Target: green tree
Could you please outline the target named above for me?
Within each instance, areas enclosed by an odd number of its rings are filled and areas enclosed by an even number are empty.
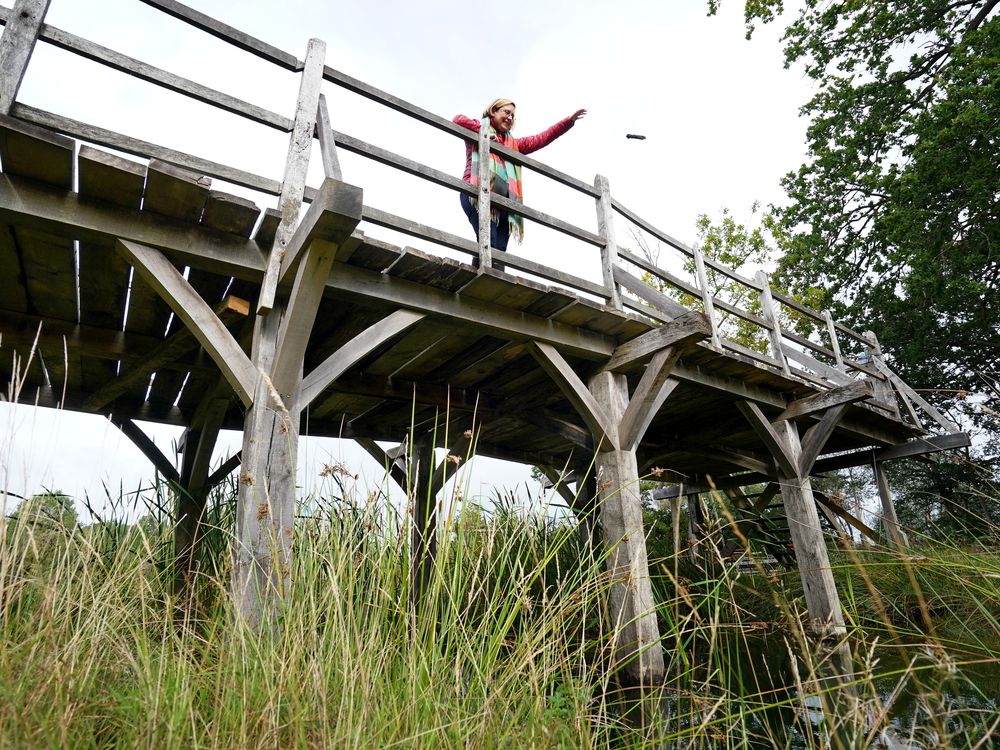
[[[786,67],[799,63],[818,88],[801,112],[810,119],[807,162],[782,181],[790,202],[775,213],[786,235],[777,273],[778,282],[798,291],[821,286],[841,317],[875,331],[893,363],[910,383],[946,398],[966,390],[982,389],[981,373],[992,370],[1000,352],[1000,87],[1000,0],[805,0],[797,18],[787,25],[783,37]],[[783,9],[782,0],[746,0],[745,11],[748,38],[756,23],[773,21]],[[720,0],[709,0],[710,13],[716,11]]]
[[[22,501],[17,508],[13,516],[23,521],[53,528],[71,529],[76,527],[78,518],[74,500],[63,492],[56,490],[36,494]]]

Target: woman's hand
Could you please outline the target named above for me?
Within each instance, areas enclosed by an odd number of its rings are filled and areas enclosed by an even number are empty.
[[[587,109],[580,109],[570,115],[569,119],[573,121],[577,121],[583,117],[587,114]]]

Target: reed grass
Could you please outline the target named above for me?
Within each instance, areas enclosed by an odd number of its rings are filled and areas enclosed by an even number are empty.
[[[987,748],[1000,737],[997,722],[1000,679],[1000,555],[987,545],[970,550],[923,542],[911,551],[845,548],[832,554],[850,630],[847,640],[854,661],[851,710],[835,711],[830,697],[842,691],[826,677],[832,650],[809,637],[797,573],[728,565],[715,551],[714,537],[727,524],[722,514],[707,531],[698,565],[657,537],[649,545],[667,665],[666,684],[642,695],[620,684],[611,669],[603,552],[587,544],[574,521],[467,502],[442,523],[439,554],[429,589],[417,609],[408,600],[408,556],[402,518],[389,504],[363,502],[364,494],[309,502],[297,528],[293,582],[278,630],[264,637],[233,626],[225,592],[234,487],[223,487],[211,500],[210,530],[197,583],[183,598],[170,594],[171,529],[168,518],[131,525],[109,518],[82,528],[43,523],[26,513],[0,522],[0,747],[311,748],[516,748],[655,747],[672,748],[871,747],[888,740],[897,746]],[[148,505],[168,509],[167,491],[159,487]]]

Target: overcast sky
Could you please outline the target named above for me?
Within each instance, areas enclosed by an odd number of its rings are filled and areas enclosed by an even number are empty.
[[[537,133],[581,106],[590,112],[570,133],[534,156],[587,182],[598,173],[608,176],[614,196],[649,222],[680,239],[693,244],[696,216],[729,208],[739,218],[748,217],[751,203],[781,201],[780,177],[802,162],[805,123],[796,113],[811,91],[798,70],[783,70],[778,27],[759,29],[751,43],[743,40],[742,3],[726,2],[719,17],[707,18],[704,0],[485,3],[426,0],[420,3],[195,0],[192,7],[302,58],[311,36],[327,42],[326,64],[448,119],[459,113],[477,117],[489,101],[502,95],[517,101],[517,136]],[[40,44],[21,89],[19,101],[280,180],[288,137]],[[294,110],[298,79],[134,0],[51,0],[48,23],[290,117]],[[47,487],[99,499],[105,484],[130,491],[151,481],[153,467],[113,426],[99,418],[0,405],[0,466],[5,489],[26,496]],[[460,176],[465,149],[457,140],[325,84],[333,128]],[[365,203],[472,238],[454,192],[427,186],[344,154],[344,179],[365,189]],[[381,469],[357,449],[333,440],[304,439],[299,482],[307,489],[316,488],[321,463],[337,460],[353,468],[368,489],[381,483]],[[529,223],[525,244],[516,252],[597,279],[597,251]],[[527,204],[594,230],[594,204],[535,174],[524,179]],[[473,495],[526,481],[527,468],[479,460],[465,481]],[[168,455],[180,430],[144,425]],[[428,245],[365,226],[367,235],[431,250]],[[275,199],[234,189],[215,180],[213,187],[251,196],[262,208],[275,205]],[[232,432],[220,442],[220,458],[239,448],[239,436]],[[316,147],[309,182],[316,186],[322,177]],[[626,132],[646,135],[645,141],[625,139]]]

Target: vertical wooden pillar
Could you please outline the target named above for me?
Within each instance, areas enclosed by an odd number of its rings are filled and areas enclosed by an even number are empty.
[[[51,0],[16,0],[9,14],[0,42],[0,114],[9,114],[14,103]]]
[[[408,504],[412,510],[410,549],[410,594],[414,610],[418,606],[432,579],[437,551],[437,504],[436,493],[432,491],[434,464],[433,444],[429,437],[417,438],[412,444],[411,455],[408,462],[407,483]]]
[[[824,637],[842,637],[846,632],[842,610],[809,477],[799,472],[791,474],[779,469],[779,485],[812,626],[817,634]],[[792,463],[797,466],[801,460],[802,449],[797,426],[792,421],[782,420],[774,427]]]
[[[880,345],[873,331],[866,331],[865,336],[868,340],[865,350],[871,364],[881,373],[881,377],[872,377],[871,381],[874,388],[874,399],[889,408],[898,420],[900,416],[899,406],[889,378],[886,374],[887,367],[884,362]]]
[[[275,391],[267,373],[273,363],[283,305],[276,303],[270,314],[258,317],[255,329],[253,361],[259,368],[252,404],[245,417],[241,468],[238,483],[236,540],[234,546],[232,585],[234,604],[239,619],[253,628],[272,622],[280,610],[290,578],[292,539],[294,533],[296,454],[300,417],[296,392],[281,394]]]
[[[664,676],[664,666],[651,584],[648,569],[637,463],[634,450],[601,450],[595,458],[595,466],[601,524],[608,551],[607,568],[612,577],[609,598],[616,662],[624,665],[626,675],[637,684],[649,685],[661,682]],[[620,424],[629,400],[625,375],[602,371],[591,378],[588,388],[614,424]]]
[[[889,538],[897,548],[905,548],[909,544],[907,535],[900,526],[896,512],[890,487],[882,461],[875,461],[874,466],[874,471],[882,507],[882,524]]]
[[[703,533],[703,520],[699,493],[692,493],[687,495],[688,515],[688,550],[691,561],[696,563],[701,558],[700,547],[700,543]]]

